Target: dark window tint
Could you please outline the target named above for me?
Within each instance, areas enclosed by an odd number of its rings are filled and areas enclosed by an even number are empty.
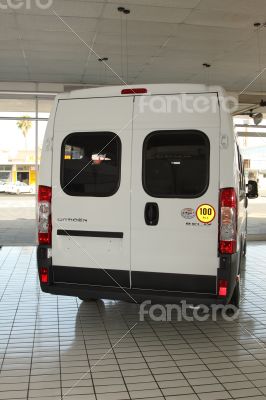
[[[208,138],[203,132],[195,130],[182,130],[178,131],[157,131],[152,133],[145,139],[143,149],[143,185],[146,192],[153,197],[199,197],[207,190],[209,179],[209,155],[210,147]]]
[[[62,146],[61,169],[61,185],[63,189],[67,194],[75,196],[111,196],[119,189],[120,177],[121,142],[117,135],[111,132],[83,132],[81,133],[73,133],[66,137]]]

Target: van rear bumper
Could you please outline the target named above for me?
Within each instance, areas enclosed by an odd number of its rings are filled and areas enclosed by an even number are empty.
[[[220,257],[220,266],[217,271],[217,276],[190,275],[172,274],[157,274],[159,277],[155,274],[151,273],[150,280],[152,288],[147,287],[143,288],[128,288],[127,282],[128,271],[108,270],[108,275],[101,270],[96,270],[83,268],[56,266],[52,264],[52,258],[47,257],[47,246],[39,246],[37,252],[37,257],[39,273],[41,267],[47,268],[49,272],[49,278],[47,283],[40,283],[43,292],[59,295],[75,296],[85,299],[105,299],[120,300],[140,303],[148,299],[153,303],[160,303],[177,304],[184,300],[189,304],[196,305],[226,304],[230,301],[235,285],[235,279],[238,272],[238,254],[227,256]],[[228,292],[226,297],[217,296],[217,282],[220,278],[228,280]],[[114,280],[109,279],[104,282],[103,279],[107,279],[112,272],[115,280],[121,284],[114,286]],[[164,275],[168,275],[168,283],[164,283]],[[155,287],[154,283],[160,279],[160,286]],[[178,283],[173,291],[173,282]],[[124,278],[125,285],[122,283]]]
[[[183,300],[192,305],[203,305],[220,304],[224,305],[228,302],[223,298],[219,298],[215,295],[191,293],[169,292],[154,290],[146,290],[122,288],[95,287],[87,285],[82,285],[59,283],[55,283],[51,285],[45,285],[41,284],[42,291],[48,293],[58,295],[75,296],[84,299],[101,299],[120,300],[128,302],[132,302],[141,303],[148,300],[153,304],[178,304]]]

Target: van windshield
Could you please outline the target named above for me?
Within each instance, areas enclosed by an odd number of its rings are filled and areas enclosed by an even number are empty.
[[[119,138],[115,133],[109,132],[81,132],[68,135],[63,142],[62,146],[61,167],[61,186],[66,193],[73,196],[111,196],[118,190],[120,179],[121,143]]]
[[[143,187],[148,194],[154,197],[179,197],[184,198],[195,197],[199,197],[207,190],[209,179],[209,160],[210,146],[208,138],[203,132],[196,130],[168,130],[166,131],[157,131],[153,132],[146,137],[143,147]]]

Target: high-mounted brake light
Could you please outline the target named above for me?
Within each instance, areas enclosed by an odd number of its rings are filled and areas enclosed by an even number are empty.
[[[237,234],[237,198],[236,193],[234,188],[225,188],[220,190],[220,211],[219,242],[219,249],[220,253],[225,254],[232,254],[236,252]]]
[[[38,238],[39,244],[51,245],[51,236],[52,232],[51,217],[51,203],[52,191],[51,187],[43,186],[39,186],[38,195]]]
[[[147,93],[147,89],[145,88],[126,88],[128,89],[123,89],[121,90],[121,94],[143,94]]]
[[[219,296],[224,297],[226,297],[227,293],[228,286],[228,282],[229,281],[221,279],[223,280],[219,280],[218,285],[218,292]]]

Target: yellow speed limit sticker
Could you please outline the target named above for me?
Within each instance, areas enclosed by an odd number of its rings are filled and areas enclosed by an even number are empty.
[[[213,221],[215,217],[216,213],[214,207],[208,204],[203,204],[199,206],[196,211],[196,215],[198,220],[203,223],[209,223]]]

